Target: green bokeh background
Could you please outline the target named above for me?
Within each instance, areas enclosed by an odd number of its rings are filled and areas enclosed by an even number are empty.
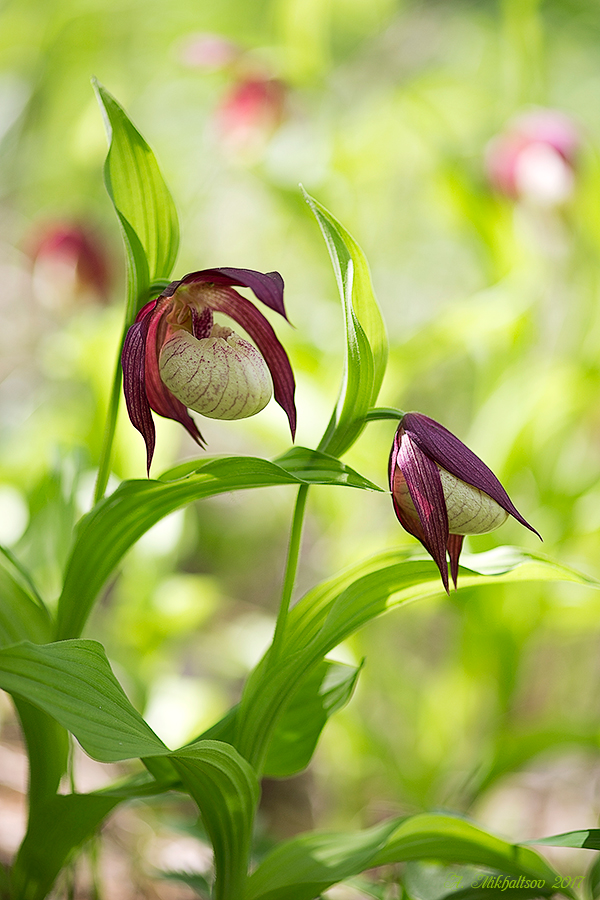
[[[404,2],[395,0],[244,0],[117,2],[113,0],[5,0],[0,3],[0,521],[4,540],[32,569],[47,597],[56,597],[73,522],[90,504],[124,303],[124,268],[117,224],[101,179],[107,139],[89,78],[96,76],[120,101],[155,151],[180,213],[183,240],[174,276],[204,267],[236,266],[283,273],[290,322],[274,324],[291,357],[298,383],[298,444],[314,447],[326,426],[341,377],[344,329],[325,246],[298,189],[299,181],[340,219],[361,244],[370,262],[375,289],[389,329],[391,354],[380,403],[425,412],[450,428],[495,470],[518,507],[544,536],[544,553],[598,577],[600,534],[600,105],[600,11],[595,0]],[[266,830],[281,834],[316,823],[328,827],[370,824],[384,814],[442,807],[469,814],[515,840],[596,825],[600,803],[600,599],[580,586],[522,586],[459,592],[376,621],[340,650],[341,659],[367,660],[353,703],[329,724],[313,765],[281,816],[265,814]],[[163,522],[130,554],[86,633],[102,640],[131,696],[166,742],[176,745],[212,722],[238,697],[243,678],[270,637],[283,570],[294,490],[283,488],[209,500]],[[571,116],[581,136],[573,196],[559,207],[541,206],[497,195],[486,180],[485,147],[513,116],[533,106],[558,108]],[[315,487],[310,503],[297,591],[381,547],[415,543],[398,527],[387,496]],[[78,221],[91,228],[111,259],[112,285],[109,303],[65,289],[57,295],[30,256],[35,234],[57,221]],[[249,146],[228,146],[216,125],[219,110],[241,71],[264,71],[286,84],[286,105],[280,123],[258,134]],[[274,403],[252,421],[201,423],[211,453],[276,455],[290,444],[284,414]],[[372,423],[346,460],[384,487],[393,422]],[[121,410],[114,463],[115,478],[144,477],[144,444]],[[190,63],[190,49],[203,33],[219,34],[241,48],[237,66],[213,69]],[[154,472],[198,452],[186,434],[173,422],[160,421]],[[474,552],[508,542],[537,549],[537,539],[512,520],[498,532],[467,541]]]

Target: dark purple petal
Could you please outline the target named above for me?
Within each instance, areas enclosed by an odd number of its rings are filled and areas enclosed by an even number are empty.
[[[210,292],[203,300],[216,311],[220,311],[238,322],[253,340],[263,357],[272,376],[275,399],[285,412],[288,417],[292,438],[294,438],[296,427],[296,412],[294,400],[295,386],[294,376],[286,351],[278,340],[270,323],[252,303],[232,289],[222,288]]]
[[[457,584],[459,563],[459,559],[464,539],[463,535],[450,534],[447,543],[447,548],[450,559],[450,564],[451,576],[456,590],[457,588]]]
[[[145,304],[139,311],[136,316],[135,321],[136,323],[143,320],[151,314],[157,306],[162,297],[162,294],[161,297],[152,300]]]
[[[447,511],[438,467],[412,440],[410,435],[401,426],[396,434],[397,451],[395,455],[395,468],[399,468],[407,486],[418,516],[423,533],[419,538],[433,558],[439,569],[445,589],[449,590],[448,570],[446,558],[446,551],[449,534]],[[392,482],[396,473],[391,473]]]
[[[252,270],[224,267],[204,270],[188,274],[178,282],[174,282],[168,286],[163,293],[162,297],[170,297],[179,286],[200,283],[213,284],[217,286],[230,287],[240,286],[250,288],[260,301],[287,319],[283,300],[284,284],[282,277],[278,272],[263,273]]]
[[[147,316],[148,328],[145,345],[145,388],[147,399],[152,410],[162,416],[179,422],[187,430],[190,435],[201,447],[205,447],[205,442],[194,421],[189,414],[185,405],[174,396],[163,383],[160,377],[159,364],[160,350],[164,341],[166,326],[164,316],[169,308],[169,304],[163,303],[158,306]]]
[[[145,387],[145,348],[149,322],[148,318],[144,318],[130,327],[125,338],[122,354],[123,385],[128,414],[133,425],[142,435],[146,444],[147,460],[147,469],[149,473],[155,445],[155,429]]]
[[[416,446],[433,461],[456,477],[486,493],[519,522],[541,538],[538,532],[526,521],[513,504],[504,488],[491,470],[464,444],[454,435],[436,421],[420,413],[407,413],[402,420],[402,426]]]

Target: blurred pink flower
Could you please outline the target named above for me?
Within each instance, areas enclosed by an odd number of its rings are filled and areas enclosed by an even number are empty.
[[[228,149],[233,151],[250,152],[261,148],[284,120],[288,88],[281,80],[269,76],[252,74],[240,78],[227,93],[216,110],[215,121],[218,135]]]
[[[35,292],[42,305],[51,308],[63,308],[81,300],[90,300],[106,302],[110,290],[111,274],[107,250],[101,239],[89,228],[78,223],[52,222],[44,225],[30,241],[29,253],[33,260],[33,275]]]
[[[569,116],[559,111],[550,109],[538,109],[523,114],[514,119],[501,134],[497,135],[488,145],[485,162],[488,179],[493,187],[502,194],[517,199],[528,199],[547,206],[557,205],[567,200],[573,192],[576,158],[580,143],[580,136],[576,125]]]
[[[218,34],[206,33],[199,33],[188,38],[180,48],[179,55],[182,62],[189,67],[204,69],[210,71],[218,71],[231,65],[239,59],[242,51],[238,45]]]

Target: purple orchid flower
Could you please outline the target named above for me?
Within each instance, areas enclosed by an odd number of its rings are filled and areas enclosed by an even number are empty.
[[[181,423],[200,446],[206,444],[187,408],[212,418],[235,419],[253,415],[266,406],[272,394],[287,415],[293,439],[296,425],[296,413],[294,401],[295,381],[288,357],[269,322],[253,303],[234,290],[234,286],[249,287],[260,301],[287,319],[283,299],[284,282],[278,272],[265,273],[235,268],[215,268],[192,273],[170,284],[159,297],[144,306],[126,335],[122,356],[125,398],[131,422],[145,439],[148,472],[155,448],[155,429],[151,411]],[[213,322],[213,312],[223,313],[241,325],[255,343],[256,347],[230,329]]]
[[[449,584],[446,552],[449,556],[452,580],[456,589],[459,561],[464,535],[488,533],[499,527],[510,515],[541,538],[538,532],[523,518],[494,474],[471,450],[442,425],[423,414],[413,412],[404,414],[397,429],[389,461],[389,481],[395,513],[401,525],[422,543],[439,568],[445,590],[449,592]]]

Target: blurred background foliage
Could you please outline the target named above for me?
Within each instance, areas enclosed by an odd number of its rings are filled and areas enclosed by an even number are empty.
[[[89,79],[94,75],[118,98],[155,151],[180,213],[183,239],[174,277],[205,267],[236,266],[283,273],[291,327],[273,323],[291,356],[298,382],[299,445],[315,446],[327,423],[341,377],[342,322],[334,280],[321,236],[298,191],[299,181],[338,217],[364,247],[390,335],[391,355],[380,403],[425,412],[453,430],[496,471],[519,508],[544,536],[544,552],[598,577],[600,530],[600,107],[600,17],[595,0],[175,0],[52,0],[0,0],[0,540],[31,568],[45,597],[56,597],[73,524],[90,505],[124,303],[124,265],[117,224],[101,178],[107,138]],[[415,606],[372,624],[339,651],[342,660],[366,661],[353,702],[329,724],[308,775],[265,787],[264,829],[272,837],[318,826],[368,825],[387,813],[442,808],[463,812],[514,840],[596,825],[600,800],[600,600],[580,587],[542,585],[467,591]],[[270,638],[282,575],[294,490],[282,488],[216,498],[169,517],[141,541],[104,597],[86,634],[102,640],[133,700],[168,744],[177,745],[214,721],[238,696],[243,679]],[[383,546],[414,545],[393,517],[389,496],[314,488],[311,497],[298,590]],[[209,453],[275,455],[288,447],[285,417],[275,404],[251,421],[201,423]],[[494,171],[494,154],[521,152],[518,118],[538,108],[561,111],[572,146],[534,135],[533,162],[504,182]],[[371,424],[346,461],[384,487],[393,422]],[[114,463],[115,479],[145,476],[143,443],[121,410]],[[153,473],[197,452],[176,424],[162,420]],[[468,549],[478,552],[505,542],[537,548],[536,538],[512,520],[500,532],[470,539]],[[557,865],[580,865],[561,853]]]

